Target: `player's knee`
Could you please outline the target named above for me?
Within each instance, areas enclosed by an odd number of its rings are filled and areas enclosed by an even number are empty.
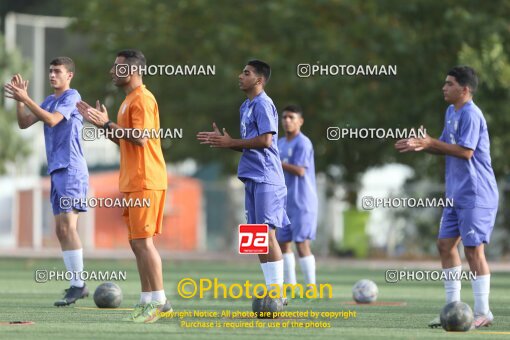
[[[467,261],[470,263],[477,259],[479,257],[474,250],[475,249],[469,249],[466,246],[464,249],[465,256]],[[470,247],[469,248],[473,248],[474,247]]]
[[[469,262],[473,261],[474,257],[475,258],[473,253],[470,251],[466,249],[464,250],[465,256],[467,261]]]
[[[66,231],[60,228],[59,228],[55,230],[57,231],[56,232],[57,238],[61,241],[67,238],[67,234]]]
[[[302,242],[296,242],[296,248],[297,250],[303,252],[301,251],[306,250],[306,245]]]
[[[62,223],[58,225],[57,224],[56,230],[57,238],[60,240],[65,240],[69,237],[71,233],[71,229],[69,225],[67,224]]]
[[[476,247],[465,246],[464,249],[465,256],[467,261],[469,262],[474,261],[481,259],[485,257],[483,249],[484,248],[480,246]]]
[[[148,244],[146,239],[133,239],[135,240],[131,240],[130,243],[132,249],[135,254],[143,252],[148,250]]]
[[[444,247],[442,245],[441,240],[438,239],[436,242],[436,247],[440,254],[441,252],[442,254],[442,251]]]
[[[448,242],[441,239],[438,239],[436,243],[437,248],[440,254],[448,254],[452,252],[455,248],[455,246],[450,243],[452,242]]]
[[[139,242],[137,242],[134,240],[133,240],[130,242],[131,248],[135,254],[140,253],[138,252],[142,251],[142,247]]]
[[[288,253],[292,252],[291,247],[289,242],[279,242],[279,243],[282,253]]]
[[[275,245],[279,243],[277,240],[276,235],[277,234],[273,231],[269,230],[268,235],[268,239],[269,243],[271,243]]]
[[[308,243],[306,242],[297,242],[296,245],[299,257],[305,257],[311,255],[311,250]]]

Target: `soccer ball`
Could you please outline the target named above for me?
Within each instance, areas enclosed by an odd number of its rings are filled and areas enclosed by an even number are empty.
[[[376,284],[372,281],[367,279],[362,279],[355,283],[352,290],[353,295],[353,299],[358,303],[371,303],[377,300],[378,292],[378,288]]]
[[[122,297],[122,292],[120,288],[117,284],[110,282],[106,282],[99,285],[96,289],[93,296],[95,304],[100,308],[115,308],[119,307],[122,301],[123,295]]]
[[[462,331],[464,332],[470,330],[474,320],[474,316],[470,306],[465,303],[459,301],[455,301],[448,304],[444,306],[441,312],[440,317],[441,325],[445,331]]]
[[[257,318],[274,318],[273,313],[283,312],[283,298],[272,298],[267,295],[263,298],[254,297],[252,303],[252,311],[257,313]]]

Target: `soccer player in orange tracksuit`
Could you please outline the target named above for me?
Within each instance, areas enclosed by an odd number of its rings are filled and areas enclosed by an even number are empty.
[[[97,102],[95,109],[83,101],[76,106],[84,117],[95,125],[109,131],[108,138],[120,146],[120,172],[119,187],[126,200],[139,200],[148,199],[151,207],[126,207],[123,214],[128,228],[129,241],[136,258],[141,284],[141,293],[140,300],[126,321],[151,323],[159,320],[161,312],[167,312],[172,310],[164,291],[161,258],[153,242],[153,235],[161,233],[167,183],[166,167],[159,138],[140,137],[140,133],[133,133],[133,129],[145,132],[156,131],[160,129],[158,105],[152,93],[143,85],[142,74],[134,69],[146,66],[145,56],[138,50],[123,50],[118,53],[114,65],[110,71],[115,86],[122,88],[127,95],[118,112],[117,123],[110,122],[105,106]]]

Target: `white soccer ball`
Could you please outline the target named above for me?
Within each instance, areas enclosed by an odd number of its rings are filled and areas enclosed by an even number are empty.
[[[371,303],[377,300],[378,293],[378,289],[377,285],[373,281],[366,279],[362,279],[355,283],[352,290],[353,295],[353,299],[358,303]]]

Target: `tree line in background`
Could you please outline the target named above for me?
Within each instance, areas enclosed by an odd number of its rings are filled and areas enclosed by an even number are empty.
[[[22,160],[30,154],[31,150],[31,146],[25,142],[16,129],[18,129],[16,121],[15,105],[11,111],[4,108],[3,88],[2,83],[2,97],[0,100],[0,174],[4,174],[7,170],[8,165]],[[8,53],[3,47],[0,51],[0,79],[4,80],[8,80],[14,73],[26,71],[30,68],[28,62],[23,60],[21,56],[18,52]],[[6,46],[3,37],[0,33],[0,46]]]

